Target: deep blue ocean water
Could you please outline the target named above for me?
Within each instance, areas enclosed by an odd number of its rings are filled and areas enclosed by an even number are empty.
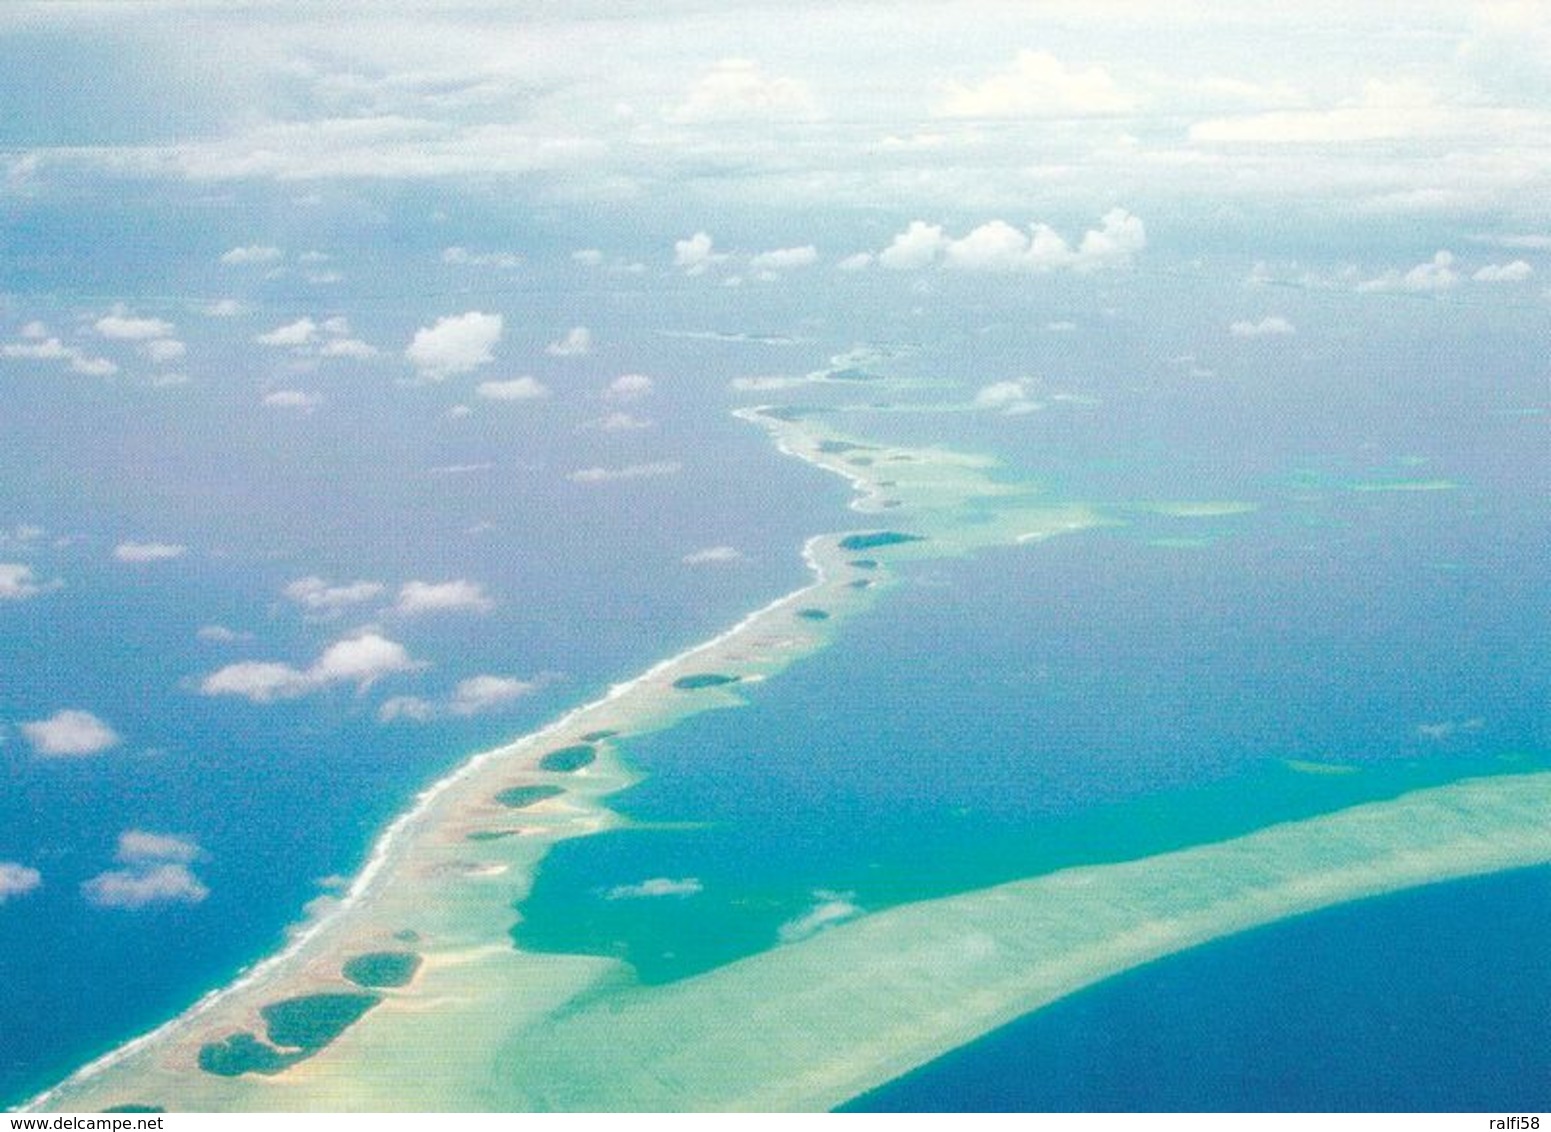
[[[1220,940],[1120,975],[1004,1027],[844,1106],[855,1111],[1390,1111],[1544,1112],[1550,1106],[1551,992],[1544,949],[1545,927],[1551,920],[1551,870],[1544,867],[1426,887],[1322,911]]]

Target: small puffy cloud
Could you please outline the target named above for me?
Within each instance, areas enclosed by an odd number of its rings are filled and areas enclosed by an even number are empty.
[[[570,329],[563,338],[549,344],[544,352],[555,357],[576,357],[583,356],[591,352],[593,342],[590,330],[584,326],[577,326]]]
[[[161,338],[148,341],[143,348],[148,358],[155,364],[162,365],[180,359],[186,355],[186,345],[180,340],[169,338]]]
[[[889,246],[880,253],[877,258],[879,265],[892,270],[910,270],[924,267],[934,262],[947,242],[941,225],[930,225],[922,221],[912,221],[905,231],[895,236]]]
[[[683,563],[691,565],[718,564],[737,562],[744,560],[744,555],[736,548],[729,545],[718,545],[700,549],[685,555],[682,559]]]
[[[676,241],[674,245],[674,265],[690,275],[701,275],[712,266],[727,260],[727,255],[715,252],[713,239],[707,232],[699,231],[689,238]]]
[[[438,381],[454,375],[470,372],[493,360],[492,349],[500,339],[503,331],[502,315],[471,311],[464,314],[440,318],[433,326],[418,329],[406,351],[406,356],[425,378]]]
[[[403,646],[374,632],[369,631],[330,644],[313,664],[305,670],[280,662],[244,662],[226,666],[206,677],[200,684],[200,692],[207,696],[236,695],[260,704],[296,698],[335,684],[354,684],[361,692],[386,676],[418,670],[425,666],[414,660]]]
[[[532,693],[539,686],[535,683],[510,677],[482,674],[460,682],[444,703],[417,696],[397,696],[384,701],[378,712],[378,721],[386,723],[399,721],[426,722],[448,715],[466,717],[499,710]]]
[[[287,599],[314,612],[335,612],[350,606],[370,601],[382,595],[385,591],[383,584],[374,581],[360,580],[340,585],[331,585],[318,576],[307,576],[288,583],[282,592]]]
[[[514,379],[482,382],[475,388],[476,395],[487,400],[511,402],[516,401],[529,401],[547,398],[550,394],[550,388],[530,376],[522,376]]]
[[[171,338],[175,331],[173,324],[159,319],[134,317],[120,312],[99,318],[94,325],[96,332],[103,337],[118,340],[146,340]]]
[[[1005,416],[1018,416],[1039,411],[1045,407],[1043,402],[1035,399],[1034,393],[1037,381],[1031,377],[994,382],[978,390],[972,402],[976,409],[998,412]]]
[[[673,897],[683,898],[699,894],[705,887],[698,878],[678,878],[656,877],[634,884],[614,886],[606,891],[603,898],[610,900]]]
[[[323,399],[320,395],[296,390],[278,390],[266,394],[261,402],[265,407],[304,412],[311,412],[321,404]]]
[[[201,308],[201,312],[209,317],[224,318],[234,317],[244,312],[244,306],[237,300],[230,298],[225,298],[210,303]]]
[[[1120,89],[1105,69],[1094,67],[1083,69],[1071,68],[1048,52],[1020,51],[1010,67],[974,85],[951,83],[944,88],[943,95],[934,110],[938,116],[952,118],[1057,117],[1124,113],[1136,107],[1135,99]]]
[[[1534,273],[1530,264],[1520,259],[1503,264],[1489,264],[1476,271],[1471,277],[1474,281],[1491,283],[1506,282],[1521,282],[1530,278]]]
[[[120,368],[109,359],[93,357],[73,346],[66,346],[58,337],[48,337],[41,340],[29,339],[19,343],[7,343],[0,347],[0,356],[13,359],[43,361],[58,361],[66,363],[72,371],[83,376],[106,377],[115,375]]]
[[[57,580],[46,582],[39,580],[30,566],[20,563],[0,563],[0,601],[18,601],[33,597],[59,587],[63,584]]]
[[[596,484],[634,479],[658,477],[676,474],[682,470],[682,466],[679,462],[665,461],[630,465],[618,468],[593,467],[570,472],[567,477],[570,481],[580,484]]]
[[[241,632],[219,624],[211,624],[199,628],[196,633],[197,638],[202,641],[213,643],[233,643],[252,640],[254,634],[247,632]]]
[[[387,675],[415,670],[422,666],[412,659],[404,646],[375,633],[369,632],[356,637],[340,641],[328,646],[308,672],[309,679],[317,684],[352,683],[362,690]]]
[[[254,340],[260,344],[278,347],[300,347],[311,343],[317,334],[319,326],[310,318],[304,317],[289,323],[282,325],[268,332],[256,336]]]
[[[604,397],[616,401],[633,401],[649,395],[654,389],[654,380],[645,374],[631,373],[621,375],[613,380],[604,390]]]
[[[88,711],[76,709],[64,709],[45,720],[26,722],[20,725],[24,735],[39,755],[50,757],[93,756],[122,742],[120,736],[103,721]]]
[[[1074,268],[1083,271],[1129,265],[1134,255],[1146,247],[1146,233],[1142,220],[1122,208],[1113,208],[1102,217],[1099,228],[1086,231],[1079,246]]]
[[[41,340],[50,336],[46,324],[38,320],[32,320],[19,329],[19,335],[24,339]]]
[[[605,432],[618,432],[639,431],[652,427],[652,421],[623,411],[618,411],[587,423],[584,427],[590,428]]]
[[[159,903],[197,903],[209,896],[209,890],[184,864],[168,863],[105,872],[83,883],[82,891],[87,900],[97,906],[132,910]]]
[[[574,251],[571,256],[572,261],[585,266],[594,267],[603,266],[606,257],[600,249],[590,248]]]
[[[809,911],[781,925],[778,931],[778,939],[783,944],[796,943],[832,926],[861,914],[863,909],[853,902],[853,894],[832,892],[820,890],[814,893],[817,902]]]
[[[318,351],[322,357],[362,360],[378,357],[379,351],[368,343],[354,338],[342,337],[332,339],[324,343]]]
[[[1285,336],[1290,336],[1296,333],[1296,328],[1289,320],[1281,316],[1267,316],[1257,321],[1239,320],[1232,322],[1229,327],[1230,336],[1241,338],[1251,338]]]
[[[459,579],[437,583],[410,581],[401,587],[393,612],[401,616],[415,616],[432,613],[451,612],[465,612],[484,613],[494,608],[495,604],[479,583]]]
[[[1439,250],[1430,261],[1419,264],[1404,272],[1392,269],[1377,277],[1358,283],[1357,290],[1361,292],[1402,291],[1423,293],[1445,291],[1457,285],[1460,277],[1454,268],[1455,258],[1449,250]]]
[[[514,269],[522,265],[522,258],[516,254],[500,252],[477,253],[459,245],[445,248],[440,258],[444,264],[456,266],[487,267],[495,267],[503,269]]]
[[[170,835],[152,833],[140,830],[128,830],[120,834],[116,858],[122,864],[175,863],[190,864],[202,855],[200,847],[190,840]]]
[[[812,245],[767,251],[753,256],[749,262],[750,269],[759,272],[776,272],[810,266],[818,261],[818,250]]]
[[[945,247],[945,260],[948,266],[965,270],[1013,271],[1024,267],[1030,245],[1029,236],[1001,220],[994,220],[976,228],[962,239],[950,241]]]
[[[394,696],[384,701],[378,709],[377,718],[381,723],[390,723],[405,720],[417,722],[428,722],[437,716],[437,706],[429,700],[416,696]]]
[[[495,710],[535,691],[536,684],[513,678],[485,674],[476,676],[462,681],[457,685],[448,706],[453,715],[469,716]]]
[[[675,121],[688,122],[759,118],[770,119],[808,119],[818,116],[818,107],[806,85],[793,78],[767,75],[758,62],[744,59],[726,59],[717,63],[697,81],[681,104],[670,112],[669,117]]]
[[[845,257],[836,264],[836,269],[845,272],[855,272],[863,270],[872,265],[874,257],[871,253],[861,252]]]
[[[207,696],[235,695],[248,699],[256,703],[267,703],[302,696],[316,687],[303,671],[285,663],[247,661],[226,666],[206,677],[200,684],[200,693]]]
[[[24,866],[17,863],[0,861],[0,905],[12,898],[28,894],[41,886],[42,880],[41,874],[35,869]]]
[[[264,245],[248,245],[232,248],[220,256],[220,263],[232,266],[261,265],[277,263],[283,254],[280,248]]]
[[[155,542],[124,541],[118,544],[113,551],[113,556],[116,560],[127,563],[146,563],[170,560],[183,556],[187,549],[184,545]]]

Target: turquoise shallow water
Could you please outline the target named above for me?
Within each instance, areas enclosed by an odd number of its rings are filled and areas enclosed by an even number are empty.
[[[671,732],[627,743],[627,754],[649,777],[615,800],[637,828],[561,845],[543,867],[515,935],[523,946],[624,956],[647,981],[673,980],[816,928],[824,920],[1084,862],[1138,857],[1469,775],[1545,764],[1545,717],[1531,689],[1548,687],[1551,663],[1492,554],[1461,562],[1467,585],[1445,580],[1415,550],[1415,519],[1400,511],[1313,553],[1300,533],[1269,522],[1202,552],[1148,546],[1149,529],[1095,533],[953,563],[922,563],[828,649],[765,685],[747,689],[751,707],[693,718]],[[657,899],[623,898],[619,892],[658,877],[680,883]],[[1342,768],[1342,773],[1310,773],[1289,763]]]

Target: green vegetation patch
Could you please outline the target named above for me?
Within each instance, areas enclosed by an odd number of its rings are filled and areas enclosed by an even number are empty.
[[[266,1023],[269,1040],[278,1047],[290,1047],[313,1053],[326,1046],[383,1000],[378,994],[347,993],[323,993],[282,1000],[262,1007],[260,1012]]]
[[[342,973],[347,980],[363,987],[372,988],[405,986],[411,981],[423,962],[421,956],[413,952],[403,951],[383,951],[367,953],[350,958],[343,966]]]
[[[872,446],[831,439],[827,439],[819,442],[817,446],[817,451],[822,454],[840,455],[852,452],[874,450]]]
[[[865,570],[876,570],[879,566],[879,562],[875,559],[862,558],[850,560],[847,564],[854,568]]]
[[[856,551],[873,549],[920,541],[924,541],[924,537],[895,531],[881,531],[879,532],[860,533],[847,536],[840,541],[839,545],[842,550]]]
[[[533,805],[539,802],[566,793],[563,787],[549,785],[527,785],[507,788],[497,793],[494,797],[497,802],[510,808],[517,809]]]
[[[208,1043],[201,1047],[198,1057],[200,1070],[217,1076],[234,1077],[247,1073],[274,1075],[300,1060],[305,1054],[285,1053],[262,1041],[250,1032],[240,1032],[222,1041]]]
[[[597,743],[617,736],[621,733],[617,730],[605,729],[590,732],[581,736],[581,741],[588,743]]]
[[[596,750],[591,744],[578,744],[557,749],[548,753],[541,758],[539,765],[542,770],[557,772],[573,772],[589,765],[596,760]]]
[[[499,840],[518,835],[519,831],[515,830],[477,830],[466,835],[466,840],[473,842],[489,842]]]
[[[673,687],[682,690],[694,690],[715,687],[739,682],[740,677],[729,675],[713,673],[702,673],[684,676],[674,681]]]
[[[816,608],[805,608],[797,611],[796,616],[802,619],[812,621],[824,621],[829,619],[830,615],[827,611]]]

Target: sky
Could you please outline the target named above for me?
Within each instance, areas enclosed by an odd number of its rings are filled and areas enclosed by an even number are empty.
[[[1029,210],[1089,219],[1116,205],[1207,229],[1286,210],[1306,221],[1336,209],[1355,226],[1468,220],[1505,236],[1544,229],[1551,138],[1551,34],[1535,3],[1287,4],[1100,2],[792,5],[667,3],[639,13],[610,4],[335,4],[305,8],[269,3],[11,3],[0,16],[5,121],[0,127],[8,197],[47,197],[82,177],[182,183],[216,193],[249,183],[286,183],[298,195],[333,181],[390,183],[485,179],[541,205],[606,208],[687,200],[712,208],[909,210],[925,221],[975,210],[1022,225]]]

